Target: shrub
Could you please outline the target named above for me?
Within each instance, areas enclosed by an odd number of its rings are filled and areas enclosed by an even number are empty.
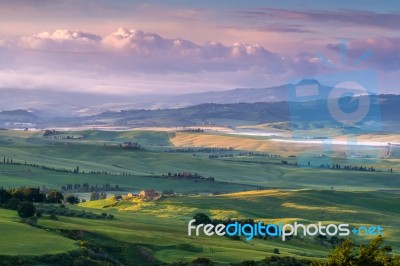
[[[21,201],[15,198],[11,198],[5,205],[4,207],[7,209],[16,210],[17,210],[20,202]]]
[[[84,217],[88,219],[93,219],[93,215],[91,213],[87,213],[83,215],[85,216]]]
[[[31,224],[36,224],[37,222],[37,217],[33,216],[29,218],[26,220],[27,223],[33,225]]]
[[[50,203],[61,203],[64,198],[64,197],[61,192],[55,191],[50,191],[47,196],[47,202]]]
[[[78,204],[80,201],[78,197],[74,195],[68,195],[65,197],[65,201],[70,204]]]
[[[382,246],[384,239],[382,236],[378,236],[372,239],[368,245],[358,247],[358,252],[354,252],[357,246],[352,239],[346,239],[338,246],[334,250],[328,257],[327,265],[400,265],[400,258],[391,256],[391,247],[387,246]]]
[[[32,202],[21,202],[18,207],[18,215],[23,218],[28,218],[34,216],[34,215],[36,211],[35,207]]]
[[[201,257],[202,258],[197,258],[191,262],[191,265],[200,266],[211,266],[215,265],[211,260],[207,258]]]
[[[194,215],[193,219],[197,220],[196,221],[195,223],[196,225],[201,224],[207,224],[211,223],[211,219],[205,214],[201,213],[198,213]]]

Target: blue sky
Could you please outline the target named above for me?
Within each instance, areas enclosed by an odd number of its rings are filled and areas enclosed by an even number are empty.
[[[115,5],[138,4],[142,3],[157,4],[165,6],[179,8],[183,6],[190,8],[224,9],[230,9],[234,8],[238,9],[242,8],[267,7],[294,9],[302,8],[315,9],[351,9],[366,10],[382,12],[387,12],[394,11],[399,8],[400,5],[398,1],[382,1],[364,0],[350,1],[346,0],[328,1],[302,0],[304,1],[295,0],[287,1],[276,1],[254,0],[249,0],[245,1],[241,0],[227,0],[223,1],[205,0],[201,1],[187,0],[173,0],[167,1],[151,0],[143,1],[122,0],[114,2]],[[99,1],[103,3],[107,1]]]
[[[347,46],[347,60],[336,71],[352,71],[371,69],[377,72],[379,90],[383,93],[397,93],[400,70],[400,4],[396,1],[226,1],[93,1],[66,0],[62,1],[41,0],[37,1],[20,1],[2,0],[0,4],[1,25],[0,30],[0,88],[16,87],[27,89],[69,90],[121,94],[156,93],[167,94],[214,90],[223,90],[241,87],[267,87],[281,84],[297,78],[328,74],[332,70],[319,58],[321,54],[337,66],[340,61],[339,43],[345,42]],[[372,56],[355,68],[352,64],[366,51],[371,51]]]

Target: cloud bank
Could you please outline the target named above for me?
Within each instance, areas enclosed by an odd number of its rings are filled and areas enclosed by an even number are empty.
[[[295,56],[287,56],[273,52],[260,45],[243,42],[236,42],[230,45],[219,42],[208,42],[200,44],[181,38],[165,38],[158,34],[135,29],[121,28],[111,33],[101,36],[85,31],[60,29],[50,32],[43,32],[29,36],[24,36],[0,40],[0,79],[2,88],[45,89],[83,91],[97,93],[132,94],[138,93],[142,94],[151,93],[165,94],[228,89],[239,87],[266,87],[284,83],[291,78],[317,74],[329,70],[325,63],[313,54],[301,53]],[[400,41],[394,37],[383,39],[368,39],[352,42],[349,46],[349,55],[354,57],[366,49],[372,49],[377,58],[369,63],[377,67],[398,69],[400,65],[397,53]],[[337,52],[339,48],[334,44],[328,44],[327,49]]]

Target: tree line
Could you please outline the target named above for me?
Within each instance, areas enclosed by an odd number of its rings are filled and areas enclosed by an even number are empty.
[[[168,172],[167,176],[163,174],[162,177],[166,177],[180,179],[192,180],[199,181],[205,181],[214,182],[216,178],[212,177],[204,177],[196,173],[185,172],[175,173]]]
[[[169,149],[168,152],[181,152],[183,153],[188,152],[186,153],[201,152],[207,153],[214,152],[232,151],[233,151],[234,147],[225,148],[221,147],[223,148],[185,148]]]
[[[78,197],[74,195],[68,195],[64,196],[61,192],[54,190],[47,191],[46,193],[42,192],[40,188],[24,187],[19,188],[11,188],[7,190],[3,188],[0,188],[0,207],[6,209],[17,210],[20,217],[25,218],[31,217],[36,213],[36,209],[34,203],[50,203],[59,204],[63,203],[74,204],[78,204],[80,201]]]
[[[107,191],[120,191],[120,188],[118,184],[114,186],[108,183],[106,183],[99,185],[98,184],[92,185],[86,182],[86,183],[79,184],[81,183],[74,183],[76,184],[69,183],[65,185],[61,186],[61,191],[68,192],[82,192]]]
[[[17,161],[12,158],[8,158],[4,156],[2,162],[0,160],[0,164],[11,165],[24,166],[28,166],[56,172],[67,173],[81,174],[102,175],[116,175],[131,176],[131,173],[121,172],[123,173],[115,173],[104,171],[105,170],[99,171],[100,170],[94,171],[95,170],[87,171],[81,171],[80,167],[78,166],[72,169],[61,168],[57,168],[44,165],[40,165],[35,163],[30,163],[26,161],[22,162]]]

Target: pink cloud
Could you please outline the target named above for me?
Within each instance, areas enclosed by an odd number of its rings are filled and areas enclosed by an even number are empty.
[[[1,72],[2,81],[7,81],[7,87],[29,84],[29,88],[39,87],[52,88],[75,89],[93,92],[98,91],[138,92],[149,91],[149,92],[170,90],[174,88],[178,90],[197,91],[226,88],[243,87],[264,87],[286,82],[290,75],[298,76],[318,73],[324,64],[308,53],[295,56],[285,56],[272,52],[257,44],[238,42],[228,45],[217,42],[208,42],[200,44],[182,38],[166,38],[158,34],[135,29],[119,28],[113,33],[102,36],[82,31],[58,30],[26,36],[5,42],[5,46],[0,47],[0,55],[12,55],[13,59],[6,58],[2,67],[7,67],[6,71]]]
[[[60,50],[58,49],[69,51],[73,50],[86,49],[93,47],[99,44],[102,38],[100,36],[93,34],[80,31],[73,31],[59,29],[51,33],[44,32],[30,36],[20,38],[19,43],[22,47],[34,49],[50,50]]]
[[[256,62],[259,61],[258,58],[265,59],[271,59],[276,56],[271,52],[268,51],[261,46],[256,44],[249,44],[237,42],[229,46],[216,42],[210,42],[200,45],[194,43],[188,40],[178,38],[172,39],[164,38],[157,34],[144,32],[140,30],[134,29],[129,30],[124,28],[119,28],[117,31],[107,36],[103,39],[103,43],[107,46],[119,49],[122,49],[128,52],[142,56],[158,56],[167,58],[169,57],[193,59],[220,59],[239,60],[251,58]]]
[[[93,53],[101,53],[95,59],[98,64],[115,68],[134,69],[140,62],[142,70],[156,71],[163,69],[163,72],[170,70],[176,70],[201,71],[206,70],[221,71],[239,69],[246,69],[252,66],[257,66],[268,68],[268,65],[273,65],[272,69],[283,68],[284,61],[280,55],[267,50],[261,45],[236,42],[231,45],[225,45],[219,42],[207,42],[203,44],[197,44],[191,41],[180,38],[165,38],[157,34],[135,29],[118,28],[116,31],[103,37],[90,33],[80,31],[58,30],[21,37],[15,41],[16,47],[23,50],[30,49],[37,50],[43,53],[41,57],[50,57],[51,53],[77,54],[76,60],[81,64],[91,64],[93,59],[87,56]]]

